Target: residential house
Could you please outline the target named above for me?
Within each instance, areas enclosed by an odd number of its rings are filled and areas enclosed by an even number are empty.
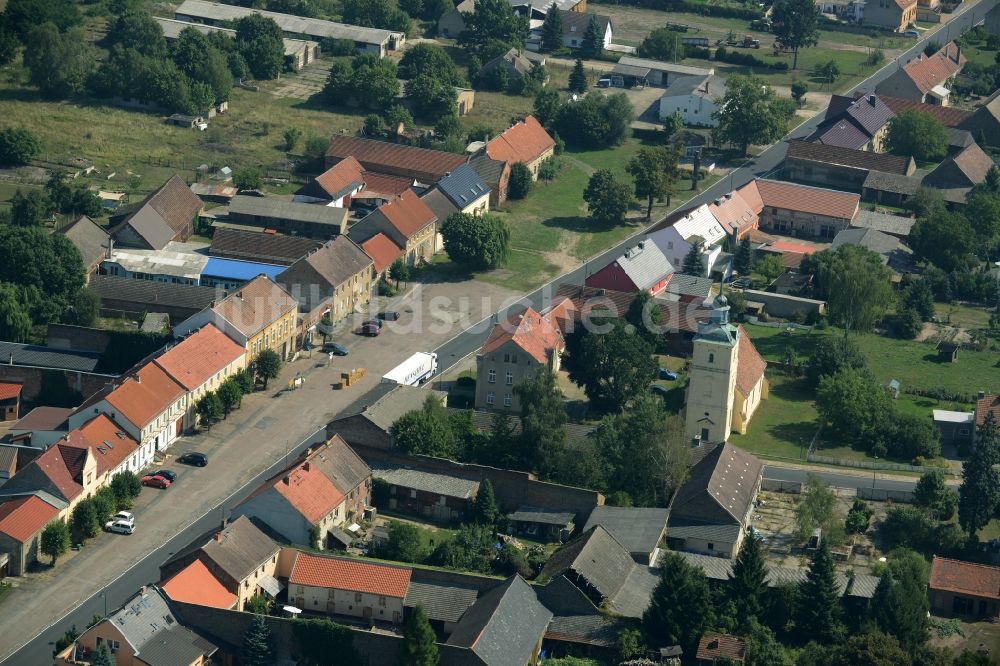
[[[974,441],[975,423],[975,412],[965,412],[934,409],[932,413],[933,421],[939,432],[942,446],[949,446],[962,447],[971,445]]]
[[[413,178],[385,174],[372,171],[363,171],[362,175],[365,185],[363,189],[352,197],[352,207],[359,216],[369,212],[394,200],[413,187],[417,187]]]
[[[464,156],[447,152],[343,135],[337,135],[332,138],[326,153],[326,167],[330,168],[342,160],[353,157],[364,169],[381,174],[407,178],[424,185],[434,184],[467,161]]]
[[[858,212],[860,197],[856,194],[765,179],[755,179],[739,190],[743,197],[760,202],[759,227],[768,232],[794,236],[832,239],[838,232],[848,227]]]
[[[145,312],[157,311],[167,314],[172,322],[180,322],[210,306],[219,294],[214,287],[186,285],[138,280],[102,275],[92,275],[87,287],[100,297],[102,313],[111,312],[118,316],[123,315],[137,317]]]
[[[985,145],[995,147],[1000,145],[1000,89],[991,95],[986,102],[968,117],[960,122],[957,127],[971,132],[977,141],[985,141]]]
[[[352,197],[364,188],[363,167],[354,157],[347,157],[331,167],[294,193],[293,201],[303,203],[320,203],[326,206],[345,208],[350,208]]]
[[[383,622],[399,625],[403,622],[404,600],[410,583],[411,568],[372,563],[356,560],[313,555],[299,551],[295,556],[289,580],[289,602],[305,611],[361,618],[372,623]]]
[[[541,507],[521,506],[515,511],[507,515],[507,520],[514,534],[537,540],[551,542],[564,542],[569,538],[574,529],[574,513]]]
[[[338,435],[334,435],[329,441],[309,451],[299,460],[266,481],[246,499],[233,509],[233,516],[245,516],[259,521],[291,543],[326,548],[328,541],[327,533],[333,528],[358,518],[370,503],[371,470]]]
[[[663,300],[685,303],[691,303],[699,307],[706,307],[710,305],[716,292],[715,282],[710,278],[679,273],[675,273],[668,282],[666,290],[658,297]]]
[[[561,333],[553,322],[529,307],[521,314],[512,315],[504,321],[496,324],[476,357],[476,369],[477,373],[475,405],[477,409],[504,409],[519,414],[521,405],[513,390],[516,385],[535,376],[540,369],[557,373],[560,367],[560,357],[565,348],[565,342]],[[503,395],[498,401],[498,394]]]
[[[533,180],[537,180],[539,167],[543,162],[554,154],[555,142],[533,115],[528,115],[525,119],[514,124],[501,134],[487,142],[485,150],[490,159],[506,162],[510,164],[523,163],[531,172]]]
[[[311,205],[307,203],[292,202],[271,198],[243,195],[236,195],[229,204],[228,220],[238,224],[262,228],[292,235],[299,235],[322,240],[333,238],[346,232],[349,212],[343,207]]]
[[[37,561],[40,553],[40,543],[41,533],[50,521],[57,519],[64,504],[53,498],[43,499],[47,494],[40,493],[4,498],[0,504],[0,576],[22,576],[31,564]]]
[[[937,613],[965,617],[994,619],[1000,616],[1000,567],[933,556],[928,588],[931,610]]]
[[[273,349],[283,359],[289,358],[296,348],[298,301],[282,287],[265,276],[258,276],[237,290],[175,326],[174,331],[175,336],[181,337],[212,323],[245,349],[248,355],[248,365],[263,349]]]
[[[96,273],[101,263],[110,252],[111,248],[110,236],[106,230],[87,216],[82,216],[68,225],[63,227],[56,232],[66,237],[79,251],[83,260],[86,280]]]
[[[194,222],[203,210],[203,203],[179,176],[175,175],[141,202],[123,207],[109,219],[110,235],[117,246],[154,250],[163,249],[170,241],[186,241],[194,234]]]
[[[613,26],[611,17],[604,15],[587,13],[574,10],[570,11],[559,9],[562,20],[562,35],[563,45],[568,48],[576,49],[581,47],[592,17],[597,20],[599,30],[602,37],[601,45],[605,50],[611,45],[613,37]]]
[[[19,420],[20,412],[20,405],[21,395],[23,386],[19,383],[0,382],[0,422],[13,421]]]
[[[723,79],[713,76],[686,76],[675,79],[659,100],[658,112],[661,121],[677,113],[686,126],[717,128],[718,120],[712,116],[719,109],[719,101],[725,93],[725,84]]]
[[[784,177],[790,180],[860,193],[870,172],[878,172],[911,177],[917,167],[913,158],[800,140],[790,140],[784,163]]]
[[[708,77],[714,75],[714,69],[708,69],[635,57],[626,55],[620,58],[617,65],[612,70],[612,75],[619,73],[626,73],[649,84],[669,88],[677,79],[688,76]]]
[[[727,235],[726,229],[711,212],[707,204],[703,204],[678,219],[668,219],[653,227],[647,236],[666,258],[670,265],[677,269],[683,266],[685,258],[693,247],[698,248],[704,268],[704,276],[709,278],[722,252],[721,243]]]
[[[372,300],[376,276],[372,259],[348,237],[343,236],[327,242],[321,247],[295,262],[277,277],[277,281],[298,300],[301,326],[307,338],[311,337],[311,332],[326,314],[336,323]]]
[[[405,250],[393,242],[385,233],[379,232],[361,243],[362,250],[372,259],[376,283],[380,277],[386,276],[387,270],[397,259],[402,259]]]
[[[396,466],[388,463],[377,462],[372,465],[372,477],[384,480],[389,486],[389,509],[421,516],[428,519],[446,523],[464,520],[471,511],[480,486],[478,481],[461,477]]]
[[[674,274],[675,268],[655,243],[647,240],[628,249],[614,261],[586,278],[585,283],[588,287],[605,288],[620,292],[647,292],[654,296],[662,294],[666,289]]]
[[[448,638],[447,644],[469,648],[483,664],[494,665],[526,666],[537,663],[543,638],[553,614],[541,604],[531,587],[516,573],[500,585],[481,596],[475,604],[463,615]]]
[[[161,586],[172,600],[194,603],[205,601],[228,601],[229,595],[233,595],[232,606],[237,610],[246,610],[251,599],[264,593],[274,598],[279,593],[279,583],[275,577],[281,548],[246,516],[241,515],[225,525],[200,547],[183,552],[169,560],[160,567],[161,577],[166,580]],[[206,589],[194,588],[192,583],[201,580],[206,582]]]
[[[876,86],[876,93],[936,105],[948,106],[950,93],[949,86],[952,79],[959,74],[967,61],[959,46],[950,41],[938,51],[930,56],[921,53],[900,67]],[[893,4],[895,0],[882,0]]]
[[[896,273],[908,272],[913,270],[912,250],[904,245],[895,237],[870,228],[849,228],[837,233],[831,245],[831,249],[835,249],[843,245],[853,245],[865,248],[879,254],[884,264],[889,266]]]
[[[74,408],[68,408],[41,406],[33,409],[22,418],[10,426],[8,432],[11,442],[23,446],[44,450],[66,435],[68,431],[68,416],[73,413]]]
[[[55,655],[56,666],[70,666],[91,661],[97,649],[104,645],[109,647],[118,666],[204,666],[212,662],[212,656],[218,651],[218,647],[179,622],[162,590],[154,586],[145,586],[121,607],[93,626],[85,630],[69,647]]]
[[[196,405],[205,394],[217,390],[224,381],[246,367],[246,350],[226,335],[213,324],[209,323],[191,334],[152,360],[186,390],[183,428],[188,431],[196,426],[198,419]]]
[[[557,10],[564,12],[570,12],[585,13],[587,8],[587,0],[555,0],[552,2],[546,2],[546,0],[508,0],[508,2],[516,13],[532,20],[544,20],[548,12],[554,4]]]
[[[583,529],[584,533],[599,525],[626,549],[634,560],[641,564],[652,565],[656,562],[658,553],[666,532],[669,509],[655,508],[621,507],[604,505],[595,507],[591,513]]]
[[[473,13],[475,5],[474,0],[462,0],[454,6],[454,8],[444,13],[438,21],[437,27],[438,35],[447,38],[457,38],[465,29],[466,25],[463,14],[469,13]]]
[[[691,468],[687,480],[678,490],[672,501],[667,531],[667,543],[672,549],[687,551],[732,559],[736,557],[749,523],[763,474],[763,464],[751,454],[728,443],[722,443],[715,447]]]
[[[699,666],[713,666],[718,663],[729,664],[743,664],[746,656],[746,644],[744,640],[727,634],[707,633],[700,638],[695,657]]]
[[[996,166],[992,158],[976,144],[972,144],[955,155],[948,157],[932,171],[923,178],[922,186],[940,190],[946,202],[959,206],[964,205],[968,192],[976,185],[983,182],[990,170]]]
[[[896,115],[875,93],[866,96],[854,98],[847,96],[833,95],[823,120],[807,141],[848,149],[878,152],[884,152],[889,121]]]
[[[347,236],[360,246],[381,232],[403,250],[406,263],[410,266],[429,262],[439,248],[438,231],[438,219],[427,205],[413,192],[409,190],[396,199],[384,205],[352,226]]]
[[[327,425],[329,434],[336,433],[342,437],[352,446],[359,446],[388,450],[392,449],[392,426],[400,417],[409,412],[422,409],[428,398],[433,396],[443,407],[446,403],[448,393],[423,387],[384,383],[379,383],[369,392],[346,408],[340,411],[337,417]]]
[[[457,212],[475,215],[488,213],[491,189],[480,177],[473,167],[468,164],[464,164],[443,178],[432,188],[422,195],[421,199],[430,207],[442,224],[450,214]]]
[[[883,94],[878,94],[879,99],[885,104],[897,115],[906,110],[916,110],[930,115],[943,124],[946,128],[967,130],[973,133],[973,127],[966,126],[975,114],[970,111],[954,107],[926,103],[910,99],[906,99]],[[863,95],[863,93],[856,93],[856,95]]]
[[[164,451],[183,433],[186,405],[186,389],[152,360],[141,366],[134,372],[91,396],[68,417],[68,425],[71,430],[78,428],[98,414],[106,414],[143,447],[151,444],[154,451]]]
[[[865,24],[886,28],[896,32],[901,32],[917,21],[918,0],[877,0],[873,2],[866,2],[864,8],[864,18]]]
[[[504,160],[493,159],[484,150],[480,150],[470,158],[468,163],[477,173],[490,189],[490,206],[497,207],[501,205],[506,201],[511,164]]]
[[[484,63],[477,74],[478,82],[488,82],[498,80],[497,69],[503,69],[506,73],[507,82],[519,81],[531,74],[533,63],[519,48],[510,48],[509,50]]]
[[[219,227],[214,231],[209,252],[213,257],[232,259],[250,262],[259,262],[275,265],[290,265],[322,245],[322,242],[298,236],[238,230],[233,228]]]

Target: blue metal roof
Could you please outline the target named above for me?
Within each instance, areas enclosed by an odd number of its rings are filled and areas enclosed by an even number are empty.
[[[261,273],[274,280],[278,274],[287,268],[287,266],[262,263],[214,257],[208,259],[202,274],[203,277],[207,276],[249,281]]]
[[[475,170],[468,164],[462,164],[448,175],[438,181],[437,186],[460,211],[464,209],[485,194],[489,193],[490,189]]]

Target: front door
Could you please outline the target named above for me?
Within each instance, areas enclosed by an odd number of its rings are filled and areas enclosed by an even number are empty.
[[[370,620],[372,616],[372,608],[370,607],[364,607],[363,610],[363,617]]]

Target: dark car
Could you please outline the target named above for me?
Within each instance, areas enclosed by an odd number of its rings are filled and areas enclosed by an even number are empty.
[[[185,464],[202,467],[206,466],[208,462],[208,458],[205,454],[198,452],[189,452],[180,457],[178,461]]]
[[[344,356],[348,355],[349,351],[346,347],[338,343],[331,343],[333,342],[324,344],[322,348],[323,352],[328,353],[332,353],[338,356]]]
[[[176,480],[176,473],[170,470],[164,469],[153,472],[152,475],[156,476],[160,476],[166,479],[172,483]]]
[[[381,328],[377,326],[367,325],[363,325],[360,330],[360,334],[369,337],[377,337],[381,333]]]
[[[395,321],[399,319],[399,312],[395,311],[385,311],[378,314],[378,318],[385,321]]]
[[[659,368],[659,379],[669,380],[672,381],[677,380],[678,374],[665,368]]]
[[[362,326],[373,326],[381,328],[383,324],[381,320],[374,319],[363,322]]]
[[[170,488],[171,482],[163,477],[158,475],[148,475],[143,477],[141,481],[142,485],[162,489]]]

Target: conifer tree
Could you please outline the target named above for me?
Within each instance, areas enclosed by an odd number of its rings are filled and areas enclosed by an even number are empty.
[[[496,525],[500,513],[498,509],[492,484],[489,479],[485,479],[480,486],[475,502],[475,512],[476,522],[482,525],[492,527]]]
[[[1000,462],[1000,433],[995,417],[989,412],[985,421],[977,432],[976,445],[970,457],[963,465],[963,481],[959,491],[959,524],[973,538],[991,519],[1000,500],[1000,471],[996,470]]]
[[[401,664],[407,666],[437,666],[439,657],[433,629],[430,625],[425,611],[419,603],[414,609],[404,629],[403,638],[404,642],[401,658]]]
[[[541,28],[541,48],[543,52],[550,52],[560,49],[563,45],[563,23],[562,16],[555,2],[553,2],[547,13]]]
[[[604,45],[604,36],[601,32],[596,15],[591,15],[589,22],[581,43],[580,52],[582,57],[590,59],[597,58],[603,53]]]
[[[241,663],[245,666],[269,666],[273,661],[274,653],[271,638],[271,633],[263,615],[254,615],[244,635],[241,656]]]
[[[585,93],[588,87],[588,83],[582,60],[577,59],[569,78],[569,82],[568,86],[570,91],[579,94]]]
[[[683,274],[695,276],[705,276],[705,266],[702,258],[700,245],[693,242],[691,248],[685,256],[683,260],[682,271]]]
[[[815,552],[806,574],[806,578],[799,585],[796,596],[796,631],[803,639],[829,643],[837,639],[842,633],[839,587],[835,575],[833,559],[824,539]]]
[[[729,577],[728,592],[737,612],[736,618],[739,625],[744,626],[753,618],[760,618],[762,611],[762,602],[767,589],[766,578],[767,572],[761,546],[761,540],[752,529],[744,539]]]

